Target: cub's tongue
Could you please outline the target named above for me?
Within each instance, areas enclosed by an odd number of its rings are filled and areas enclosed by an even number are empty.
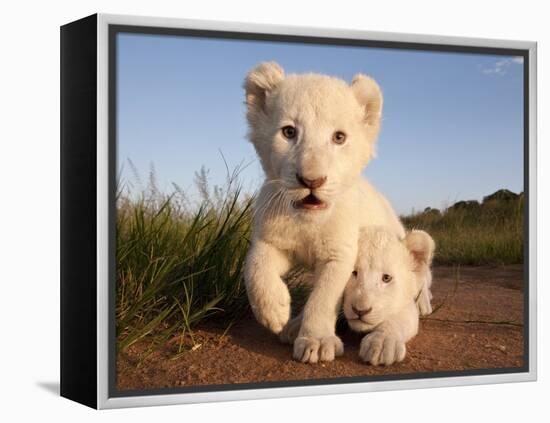
[[[310,194],[301,200],[295,203],[295,206],[298,208],[310,209],[311,210],[322,209],[326,207],[326,204],[312,194]]]

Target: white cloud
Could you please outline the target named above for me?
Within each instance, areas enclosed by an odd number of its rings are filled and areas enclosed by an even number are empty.
[[[517,57],[511,58],[512,62],[519,64],[523,64],[524,60],[523,57],[519,56]]]
[[[517,57],[501,59],[498,60],[489,66],[482,67],[482,73],[489,75],[505,75],[509,67],[513,65],[519,64],[519,65],[523,64],[523,57],[517,56]]]

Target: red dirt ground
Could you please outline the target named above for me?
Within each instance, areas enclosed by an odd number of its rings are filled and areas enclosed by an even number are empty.
[[[358,357],[358,348],[362,335],[351,332],[343,323],[338,331],[345,344],[345,355],[330,363],[304,364],[291,360],[291,346],[280,343],[276,336],[261,327],[251,318],[235,323],[224,336],[225,328],[211,325],[194,331],[195,347],[184,353],[176,359],[172,359],[177,346],[173,341],[141,362],[139,357],[146,345],[138,344],[119,354],[117,361],[117,386],[119,390],[128,390],[260,382],[331,378],[349,376],[382,375],[455,370],[522,367],[523,363],[523,281],[522,265],[493,267],[461,267],[457,278],[454,268],[440,267],[434,269],[433,302],[435,313],[421,320],[420,333],[408,344],[407,358],[401,363],[386,367],[376,367],[362,363]]]

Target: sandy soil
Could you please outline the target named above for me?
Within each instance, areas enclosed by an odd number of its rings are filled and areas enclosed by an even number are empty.
[[[445,267],[434,268],[433,302],[436,312],[422,320],[419,335],[409,343],[407,357],[402,363],[386,367],[376,367],[362,363],[358,357],[358,348],[362,335],[351,332],[343,322],[337,329],[345,344],[345,355],[330,363],[304,364],[291,360],[291,346],[280,343],[276,337],[261,327],[251,318],[234,324],[227,333],[223,334],[226,327],[210,325],[194,332],[195,348],[188,339],[189,350],[175,359],[170,359],[177,348],[176,342],[170,343],[141,362],[139,358],[145,346],[136,344],[117,357],[117,386],[119,390],[129,390],[203,385],[238,384],[256,382],[320,379],[356,376],[374,376],[423,372],[519,367],[523,366],[523,281],[522,266],[499,267],[461,267],[458,279],[454,269]]]

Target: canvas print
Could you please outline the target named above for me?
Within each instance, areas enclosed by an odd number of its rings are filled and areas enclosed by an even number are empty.
[[[527,353],[524,329],[525,302],[524,87],[524,57],[487,52],[448,51],[310,42],[120,31],[115,34],[114,71],[116,175],[114,291],[114,387],[120,392],[169,392],[465,375],[525,371]]]

